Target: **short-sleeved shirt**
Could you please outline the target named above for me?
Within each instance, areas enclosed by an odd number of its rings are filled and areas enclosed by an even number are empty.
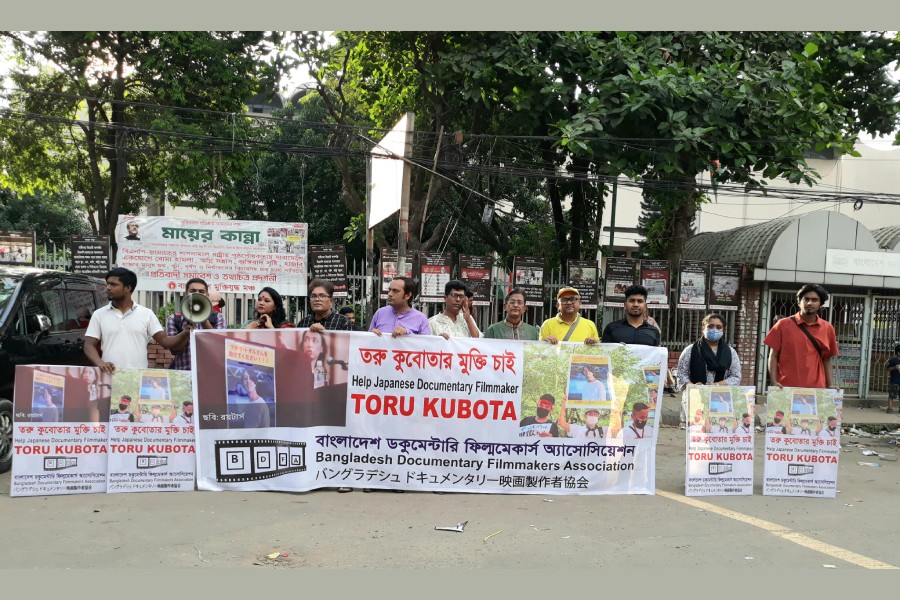
[[[893,384],[900,385],[900,370],[895,370],[890,372],[890,383]],[[896,358],[890,358],[887,364],[887,367],[892,367],[900,365],[900,359]]]
[[[410,334],[421,335],[431,335],[428,319],[424,314],[417,310],[410,308],[402,313],[397,314],[392,306],[388,305],[376,311],[370,323],[369,331],[376,329],[383,332],[389,333],[393,331],[397,325],[403,326]]]
[[[439,335],[446,333],[453,338],[459,338],[472,337],[465,318],[462,314],[458,314],[455,322],[441,312],[428,319],[429,327],[432,335]]]
[[[531,437],[542,436],[549,433],[551,437],[559,437],[559,431],[557,423],[549,419],[543,422],[538,422],[535,416],[524,417],[520,422],[520,428],[519,437]]]
[[[766,336],[764,343],[779,354],[778,358],[779,384],[785,387],[825,388],[826,383],[823,359],[839,355],[834,327],[830,323],[818,317],[814,323],[808,325],[799,313],[780,320],[773,326]],[[817,342],[821,351],[821,356],[800,328],[804,327]]]
[[[645,321],[638,327],[632,326],[627,319],[617,320],[609,323],[604,329],[601,341],[603,343],[620,343],[653,346],[660,346],[660,333],[657,328]]]
[[[539,329],[535,326],[521,321],[515,328],[505,320],[491,325],[490,325],[484,333],[484,338],[495,339],[520,340],[535,341],[539,340]]]
[[[540,341],[552,336],[556,337],[558,341],[563,341],[573,324],[566,323],[559,314],[544,321],[540,329]],[[590,337],[597,339],[599,336],[596,326],[593,321],[582,317],[578,321],[574,331],[567,341],[572,342],[583,342]]]
[[[146,307],[134,303],[130,309],[122,313],[110,304],[96,310],[92,315],[85,336],[99,339],[103,361],[114,363],[117,368],[125,369],[134,368],[148,368],[147,347],[153,336],[163,330],[155,313]]]

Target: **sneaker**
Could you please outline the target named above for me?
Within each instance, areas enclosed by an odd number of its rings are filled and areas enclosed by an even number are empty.
[[[338,493],[345,493],[354,491],[351,489],[353,488],[348,487],[340,487],[337,489]]]

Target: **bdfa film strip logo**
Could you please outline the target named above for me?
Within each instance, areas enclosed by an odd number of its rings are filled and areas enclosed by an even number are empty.
[[[150,469],[168,465],[168,456],[138,455],[136,459],[136,465],[138,469]]]
[[[732,472],[733,470],[733,463],[710,462],[708,465],[708,471],[709,475],[719,475]]]
[[[814,472],[814,466],[810,465],[802,464],[789,463],[787,469],[787,474],[790,476],[799,476],[811,474]]]
[[[215,440],[216,480],[220,482],[242,482],[268,479],[291,473],[306,471],[306,443],[281,440],[261,439],[245,440]]]
[[[52,457],[48,456],[43,458],[43,469],[46,471],[57,471],[65,469],[77,467],[78,465],[78,457],[70,457],[58,456]]]

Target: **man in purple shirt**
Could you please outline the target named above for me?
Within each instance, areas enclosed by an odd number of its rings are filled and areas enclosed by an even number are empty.
[[[380,336],[384,333],[390,333],[395,338],[402,335],[412,334],[417,335],[430,335],[431,333],[427,317],[421,312],[412,308],[412,299],[417,291],[415,282],[410,277],[396,277],[391,281],[388,289],[387,298],[388,305],[375,312],[370,324],[370,331]]]

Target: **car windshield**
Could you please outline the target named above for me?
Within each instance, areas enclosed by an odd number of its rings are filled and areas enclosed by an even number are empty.
[[[4,275],[0,277],[0,316],[4,313],[16,289],[22,280],[22,276],[16,275]]]

